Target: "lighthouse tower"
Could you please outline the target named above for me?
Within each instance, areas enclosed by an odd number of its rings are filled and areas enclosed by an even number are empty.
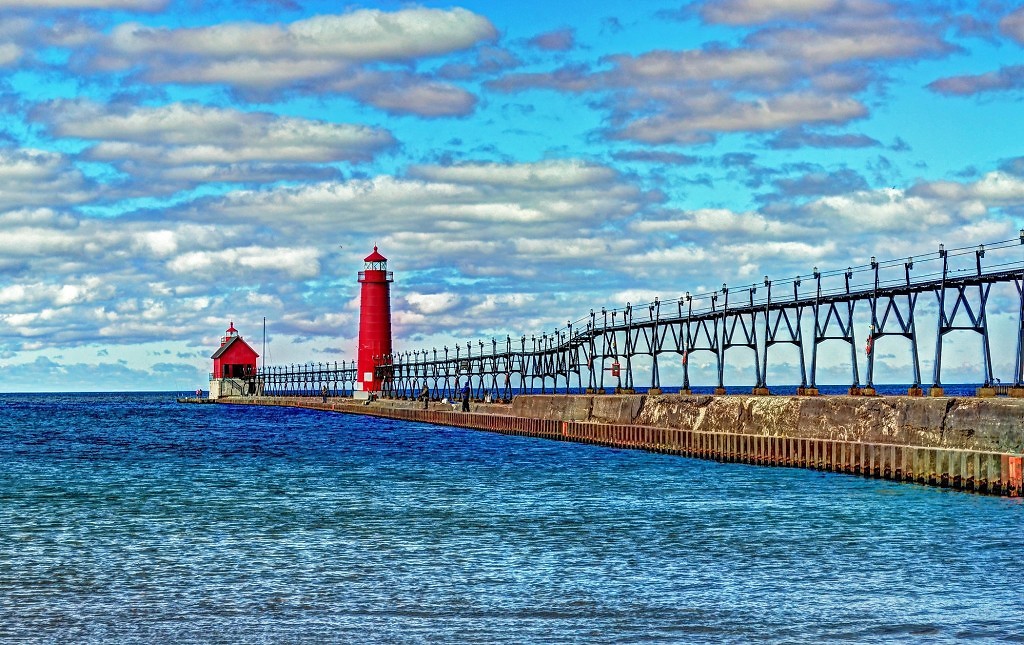
[[[359,335],[357,362],[358,373],[355,388],[355,398],[364,399],[381,390],[381,383],[374,371],[374,358],[392,353],[390,302],[390,284],[393,280],[393,273],[387,270],[387,260],[374,245],[373,252],[364,259],[364,270],[358,273],[358,280],[361,285]]]

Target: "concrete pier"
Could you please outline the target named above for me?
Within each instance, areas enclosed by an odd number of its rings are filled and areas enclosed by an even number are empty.
[[[471,413],[455,412],[451,406],[434,403],[426,411],[415,401],[382,400],[363,405],[348,399],[261,397],[221,399],[221,403],[290,406],[424,422],[509,434],[643,450],[727,462],[815,469],[1007,496],[1024,496],[1024,400],[910,397],[804,397],[645,395],[538,395],[517,397],[511,405],[473,403]]]

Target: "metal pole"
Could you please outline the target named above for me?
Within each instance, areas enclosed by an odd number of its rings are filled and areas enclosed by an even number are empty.
[[[990,344],[987,322],[987,302],[990,285],[979,283],[978,287],[980,302],[980,310],[979,314],[982,339],[982,346],[985,387],[990,387],[993,382],[993,373]],[[984,244],[979,246],[976,252],[977,275],[981,276],[982,272],[982,265],[981,261],[985,256]]]
[[[812,341],[812,351],[810,375],[810,388],[812,391],[816,389],[816,371],[818,348],[820,342],[820,322],[819,318],[821,287],[821,275],[817,267],[813,267],[813,275],[816,282],[816,289],[814,302],[812,306],[814,317],[814,332]]]
[[[722,322],[722,327],[721,334],[716,333],[716,338],[719,340],[718,345],[718,363],[717,367],[718,373],[718,382],[717,387],[720,392],[724,394],[724,362],[726,326],[726,322],[728,303],[728,296],[729,290],[726,284],[723,284],[721,291],[724,297],[724,301],[721,318]]]
[[[943,337],[947,330],[947,323],[944,305],[945,301],[945,283],[948,271],[948,257],[943,244],[940,244],[938,252],[943,264],[942,277],[938,291],[938,299],[939,315],[937,333],[936,346],[934,355],[933,374],[933,393],[941,395],[941,357],[942,353]]]
[[[859,375],[855,335],[853,319],[855,305],[856,301],[850,298],[850,280],[852,277],[852,268],[848,267],[845,274],[845,281],[847,297],[847,326],[851,351],[852,373],[853,382],[852,387],[853,393],[859,392]]]
[[[764,331],[762,348],[761,369],[759,376],[759,386],[767,388],[766,383],[768,356],[768,348],[771,337],[770,322],[771,288],[772,284],[767,275],[764,278],[764,285],[766,289],[766,301],[764,311]],[[755,333],[755,344],[756,342],[756,331]]]
[[[682,334],[683,346],[683,390],[688,393],[691,392],[691,388],[688,371],[689,353],[691,344],[690,341],[690,327],[692,316],[692,297],[690,292],[686,292],[685,297],[687,304],[687,313],[685,327]]]
[[[803,307],[799,305],[795,305],[797,314],[796,333],[796,344],[798,349],[801,380],[800,387],[803,391],[807,386],[805,358],[805,351],[802,340],[802,315]],[[802,281],[798,275],[793,281],[794,303],[798,302],[799,291]]]
[[[877,317],[877,292],[879,284],[879,265],[874,255],[869,262],[874,274],[872,293],[870,300],[871,308],[871,321],[868,339],[866,386],[868,388],[873,388],[873,372],[875,352],[875,336],[879,329]]]

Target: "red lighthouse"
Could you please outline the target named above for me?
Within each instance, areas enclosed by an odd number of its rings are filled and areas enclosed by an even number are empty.
[[[390,284],[393,280],[393,274],[387,270],[387,260],[374,245],[373,253],[365,258],[364,271],[359,272],[358,280],[361,285],[359,339],[358,348],[356,398],[367,398],[371,392],[380,392],[381,383],[374,371],[374,358],[391,354],[392,350],[390,304]]]

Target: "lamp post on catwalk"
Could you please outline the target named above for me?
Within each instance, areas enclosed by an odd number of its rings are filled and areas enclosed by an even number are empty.
[[[360,302],[360,315],[357,362],[358,377],[355,385],[354,398],[364,400],[381,392],[383,381],[380,374],[375,371],[375,358],[389,356],[392,352],[391,320],[390,315],[390,284],[393,280],[393,273],[387,270],[387,260],[374,245],[372,253],[364,259],[364,270],[358,273],[358,281],[361,285]]]

